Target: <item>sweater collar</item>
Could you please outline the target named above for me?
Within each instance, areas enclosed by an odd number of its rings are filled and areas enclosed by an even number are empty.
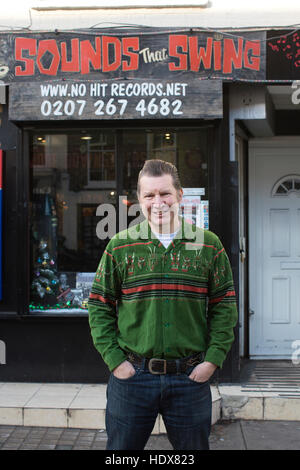
[[[186,221],[184,218],[180,217],[180,227],[176,235],[173,240],[175,244],[176,241],[194,242],[200,229],[202,234],[202,230]],[[135,228],[139,233],[139,238],[142,239],[153,240],[159,242],[159,241],[155,235],[152,231],[148,221],[146,219],[138,225],[140,226]]]

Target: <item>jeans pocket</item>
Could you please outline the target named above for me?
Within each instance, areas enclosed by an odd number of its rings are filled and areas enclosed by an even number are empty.
[[[131,365],[135,368],[135,373],[132,375],[126,378],[120,378],[116,377],[112,372],[112,377],[118,381],[123,382],[128,382],[133,379],[137,377],[140,374],[141,370],[141,369],[133,364]]]
[[[192,379],[188,377],[187,377],[190,382],[200,385],[204,385],[208,383],[208,382],[207,380],[202,382],[197,381]]]
[[[205,384],[209,381],[205,381],[201,382],[191,379],[189,376],[193,370],[196,366],[191,366],[193,367],[188,368],[184,375],[188,380],[189,382],[200,385]]]

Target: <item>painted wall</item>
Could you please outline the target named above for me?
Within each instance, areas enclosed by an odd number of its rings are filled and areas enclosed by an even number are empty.
[[[76,0],[12,0],[1,6],[0,17],[0,30],[29,28],[33,30],[49,30],[60,29],[89,28],[96,25],[102,27],[123,24],[133,24],[162,27],[167,26],[179,27],[183,26],[213,28],[225,28],[275,26],[282,27],[293,25],[300,14],[300,4],[298,0],[273,0],[269,2],[254,0],[248,3],[237,0],[188,0],[184,1],[178,0],[142,0],[94,0],[90,1]],[[170,4],[176,7],[165,6]],[[160,5],[155,7],[150,5]]]

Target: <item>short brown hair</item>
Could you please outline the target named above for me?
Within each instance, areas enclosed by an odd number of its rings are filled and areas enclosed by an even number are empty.
[[[140,180],[142,176],[149,176],[158,177],[167,174],[171,175],[174,187],[178,192],[182,189],[177,169],[172,163],[157,159],[151,159],[145,161],[143,168],[140,170],[138,178],[137,187],[137,193],[140,194]]]

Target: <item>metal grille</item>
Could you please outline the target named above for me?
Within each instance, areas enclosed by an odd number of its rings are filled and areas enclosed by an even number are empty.
[[[242,382],[241,384],[243,392],[249,391],[271,392],[275,393],[279,396],[287,397],[295,397],[300,398],[300,365],[295,365],[290,361],[250,361],[245,368],[243,373],[241,374]]]

